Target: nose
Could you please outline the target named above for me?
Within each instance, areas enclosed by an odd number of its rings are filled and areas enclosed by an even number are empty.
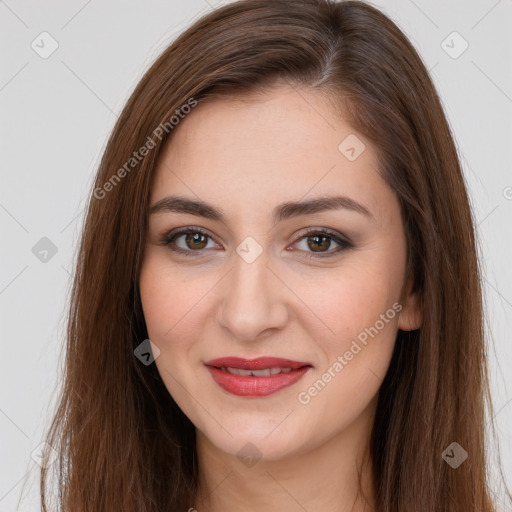
[[[247,262],[237,255],[232,269],[222,281],[221,292],[221,300],[218,307],[217,320],[223,328],[229,330],[232,336],[241,341],[256,341],[267,331],[282,329],[286,324],[288,317],[286,298],[287,288],[270,267],[264,253],[251,263]]]

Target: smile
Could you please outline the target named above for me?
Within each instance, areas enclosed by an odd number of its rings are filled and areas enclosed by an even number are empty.
[[[280,358],[272,358],[268,357],[251,360],[233,357],[228,357],[212,360],[204,363],[212,376],[213,380],[224,390],[236,396],[252,396],[259,397],[269,395],[292,385],[302,378],[312,366],[308,363],[301,362]]]

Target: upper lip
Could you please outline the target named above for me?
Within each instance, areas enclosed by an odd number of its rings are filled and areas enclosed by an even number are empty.
[[[262,357],[250,360],[238,357],[223,357],[204,362],[205,365],[220,368],[224,367],[235,368],[250,370],[258,370],[272,368],[290,368],[295,369],[311,365],[310,363],[275,357]]]

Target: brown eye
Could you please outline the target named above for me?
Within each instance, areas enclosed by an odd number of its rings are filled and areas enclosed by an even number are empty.
[[[331,238],[327,236],[320,235],[315,235],[313,236],[308,236],[307,238],[308,242],[308,246],[312,251],[317,252],[324,252],[324,248],[326,250],[330,248],[331,242]]]
[[[303,234],[294,245],[298,246],[301,252],[305,253],[305,257],[310,258],[319,257],[317,258],[334,256],[342,252],[347,249],[354,247],[352,243],[342,235],[334,232],[323,230],[310,231]]]
[[[177,232],[171,233],[165,236],[162,241],[163,245],[168,246],[171,251],[186,255],[199,255],[207,252],[203,250],[211,248],[213,247],[208,245],[209,241],[214,244],[213,249],[216,245],[210,235],[198,228],[186,228]]]
[[[196,233],[192,234],[190,233],[185,235],[185,242],[188,248],[193,249],[203,249],[207,244],[207,236],[201,233]]]

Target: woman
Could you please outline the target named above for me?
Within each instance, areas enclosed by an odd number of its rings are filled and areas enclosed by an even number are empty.
[[[472,217],[455,146],[439,100],[423,63],[402,32],[381,12],[361,2],[245,0],[226,6],[200,19],[167,48],[141,80],[121,114],[103,156],[92,193],[81,242],[70,310],[65,383],[48,439],[60,458],[41,477],[43,503],[47,502],[47,472],[57,468],[61,511],[281,510],[486,512],[493,510],[485,467],[484,414],[488,389],[483,339],[481,294]]]

